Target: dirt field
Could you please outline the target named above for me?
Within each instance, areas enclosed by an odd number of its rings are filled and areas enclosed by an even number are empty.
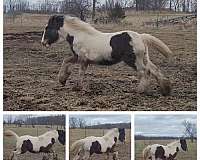
[[[137,75],[135,71],[122,63],[108,67],[104,66],[89,66],[84,83],[88,84],[88,91],[77,91],[72,88],[77,83],[78,77],[78,66],[73,67],[73,73],[63,88],[57,81],[57,75],[63,59],[71,54],[69,47],[66,43],[57,44],[47,49],[41,46],[40,42],[42,34],[37,32],[42,30],[48,19],[48,16],[34,15],[24,15],[23,24],[20,24],[20,20],[16,20],[14,24],[8,20],[4,22],[4,110],[196,110],[196,53],[196,27],[191,27],[183,30],[180,26],[169,26],[156,29],[156,28],[142,26],[143,22],[151,20],[155,18],[155,14],[146,14],[128,15],[126,22],[119,24],[111,24],[94,26],[98,29],[105,32],[111,32],[128,29],[142,33],[144,32],[149,33],[161,39],[170,47],[173,52],[173,58],[172,62],[168,62],[165,58],[156,52],[150,54],[152,60],[170,79],[172,83],[173,89],[171,96],[164,97],[160,95],[159,88],[154,79],[152,79],[151,92],[149,95],[140,94],[136,93],[136,88],[138,84],[138,80],[132,77]]]
[[[167,145],[165,144],[175,141],[173,140],[136,140],[135,143],[135,160],[141,160],[142,158],[142,152],[145,147],[150,144],[160,144]],[[179,152],[177,156],[177,160],[197,160],[197,144],[196,142],[192,143],[188,140],[187,141],[188,147],[188,151],[184,153],[183,152]]]
[[[70,129],[69,136],[70,137],[69,142],[70,146],[69,144],[70,147],[74,141],[90,136],[103,136],[106,131],[107,130],[99,129]],[[118,154],[120,160],[130,160],[131,158],[131,132],[130,130],[126,130],[126,143],[124,144],[117,144],[116,148],[117,149],[115,150],[119,152],[119,156]],[[99,160],[105,160],[105,155],[94,155],[96,154],[92,155],[92,159]],[[75,155],[74,154],[70,152],[70,160],[72,160]],[[112,159],[112,156],[110,156],[110,160]]]
[[[35,128],[29,127],[31,128],[21,127],[6,127],[8,126],[4,127],[4,130],[9,129],[13,130],[15,132],[20,136],[28,134],[27,135],[37,136],[42,134],[50,130],[50,128],[46,128],[42,126],[39,126]],[[9,157],[10,157],[12,152],[15,148],[16,141],[15,141],[14,137],[5,137],[4,135],[3,142],[3,160],[10,160]],[[58,143],[55,143],[53,147],[53,149],[57,155],[58,159],[59,160],[65,160],[65,146],[62,145]],[[22,154],[24,155],[20,155],[17,157],[21,160],[42,160],[44,154],[35,154],[27,152],[28,153]],[[53,155],[50,155],[50,159],[48,160],[53,160]]]

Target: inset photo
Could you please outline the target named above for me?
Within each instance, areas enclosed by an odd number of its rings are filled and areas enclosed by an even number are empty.
[[[159,114],[149,115],[135,115],[135,160],[142,160],[140,159],[147,160],[196,160],[197,158],[197,118],[196,114],[188,114],[184,115],[180,114],[158,115]]]
[[[86,160],[90,159],[101,160],[109,159],[116,160],[120,159],[121,160],[131,160],[131,115],[70,115],[69,120],[69,125],[70,129],[69,130],[70,156],[69,160]]]
[[[4,115],[3,119],[4,119],[4,126],[3,150],[3,154],[4,160],[65,160],[65,115],[17,115]]]

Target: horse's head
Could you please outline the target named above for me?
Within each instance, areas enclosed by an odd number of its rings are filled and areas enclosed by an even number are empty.
[[[181,150],[185,152],[186,151],[188,150],[186,139],[180,139],[180,146]]]
[[[59,32],[60,28],[63,27],[64,23],[64,16],[59,15],[55,15],[50,17],[48,23],[45,28],[43,33],[41,42],[44,46],[48,47],[49,46],[53,43],[57,42],[58,41],[60,37]]]
[[[125,129],[123,128],[118,128],[119,134],[119,138],[118,136],[119,141],[124,142],[125,142]]]
[[[58,141],[63,145],[65,145],[65,131],[63,130],[57,130],[58,134]]]

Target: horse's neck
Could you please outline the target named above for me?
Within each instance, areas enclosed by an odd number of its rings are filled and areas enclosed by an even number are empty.
[[[174,141],[176,142],[172,142],[168,144],[167,143],[167,147],[171,149],[175,149],[175,151],[178,146],[179,148],[178,141]]]
[[[112,131],[108,131],[103,137],[105,140],[109,140],[113,141],[114,139],[115,136],[116,138],[117,134],[115,131],[116,130],[110,130]]]
[[[56,130],[50,131],[49,131],[37,137],[41,139],[42,138],[48,137],[50,135],[54,137],[56,136],[55,131]]]
[[[65,32],[73,35],[77,35],[78,36],[79,34],[84,35],[82,34],[88,35],[92,35],[101,33],[101,32],[97,30],[89,24],[88,24],[84,22],[79,22],[79,20],[69,20],[69,19],[65,21],[64,28]]]

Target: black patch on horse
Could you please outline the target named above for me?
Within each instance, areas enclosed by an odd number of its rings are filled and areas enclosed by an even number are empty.
[[[33,151],[33,146],[32,142],[28,139],[29,140],[24,140],[21,147],[21,154],[23,154],[27,152],[28,151],[32,153],[36,153]]]
[[[117,137],[114,137],[114,141],[116,144],[117,140]]]
[[[45,32],[44,39],[48,41],[47,42],[49,45],[56,42],[59,38],[58,30],[62,27],[63,27],[64,23],[64,16],[60,16],[54,15],[55,16],[51,16],[48,22],[48,24],[46,28],[45,27]]]
[[[57,130],[59,137],[58,135],[58,140],[61,144],[65,145],[65,131],[63,130]]]
[[[187,151],[187,143],[185,139],[180,139],[181,148],[185,151]]]
[[[70,48],[74,55],[77,55],[74,50],[73,48],[74,36],[73,36],[69,34],[68,33],[66,39],[70,46]]]
[[[164,148],[161,146],[159,146],[156,148],[155,155],[156,160],[158,158],[162,159],[166,159],[165,152]]]
[[[51,140],[51,144],[50,142],[47,146],[41,146],[39,152],[48,153],[50,153],[50,150],[55,142],[55,140],[53,137]]]
[[[125,129],[123,128],[119,128],[118,131],[119,131],[119,135],[118,139],[122,142],[126,141],[125,140]]]
[[[103,60],[99,62],[98,63],[98,64],[103,65],[112,65],[117,63],[121,61],[123,61],[130,66],[134,68],[135,68],[135,61],[136,57],[134,53],[133,52],[133,48],[130,44],[131,39],[132,40],[130,36],[127,32],[123,32],[123,33],[112,36],[110,41],[110,45],[112,48],[111,56],[111,60]]]
[[[94,154],[92,153],[101,154],[102,153],[101,148],[101,147],[100,143],[97,141],[93,142],[92,143],[92,144],[90,148],[90,155]]]

